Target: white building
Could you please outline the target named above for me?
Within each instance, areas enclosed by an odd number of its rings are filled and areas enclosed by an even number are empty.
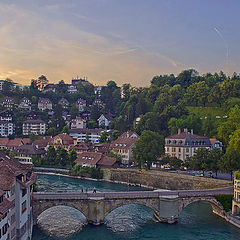
[[[71,129],[75,129],[82,128],[80,129],[86,128],[86,120],[81,118],[82,117],[77,116],[76,118],[71,121]]]
[[[113,119],[112,115],[110,114],[103,114],[98,118],[97,122],[98,121],[99,128],[100,127],[109,127],[110,123]]]
[[[0,119],[0,135],[3,137],[8,137],[9,135],[13,135],[14,131],[14,124],[12,122],[6,121],[1,121]]]
[[[23,128],[22,126],[23,134],[24,135],[41,135],[45,134],[46,130],[46,125],[44,121],[40,120],[27,120],[23,122]]]
[[[70,133],[69,134],[72,138],[77,139],[77,142],[85,142],[88,135],[88,137],[90,142],[94,143],[98,143],[102,132],[105,130],[101,129],[89,129],[85,128],[83,129],[70,129]]]

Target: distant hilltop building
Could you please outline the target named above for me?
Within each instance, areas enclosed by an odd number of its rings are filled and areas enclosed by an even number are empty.
[[[180,129],[179,128],[178,133],[178,134],[166,137],[165,140],[165,154],[170,156],[172,157],[176,157],[181,160],[184,161],[189,158],[193,156],[195,151],[199,148],[206,148],[211,149],[211,143],[209,138],[205,136],[200,136],[193,133],[192,129],[190,133],[186,127],[182,133]]]

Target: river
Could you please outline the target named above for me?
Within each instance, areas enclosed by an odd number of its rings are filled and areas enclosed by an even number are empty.
[[[153,240],[157,239],[164,240],[194,240],[240,240],[240,230],[227,222],[218,216],[212,213],[211,204],[199,202],[200,203],[194,203],[185,208],[181,214],[177,223],[171,225],[157,222],[153,217],[153,212],[149,208],[138,205],[128,205],[116,209],[106,217],[105,225],[97,226],[86,225],[79,231],[68,238],[68,240],[126,240],[130,239],[149,240]],[[99,191],[126,191],[147,190],[138,187],[134,187],[120,184],[101,182],[88,181],[64,177],[48,175],[38,175],[39,191],[81,191],[81,189],[91,191],[94,187]],[[54,207],[42,213],[39,218],[43,224],[52,229],[59,228],[58,230],[62,232],[68,231],[74,224],[77,226],[80,220],[83,224],[85,220],[82,214],[76,210],[65,207]],[[33,236],[33,240],[45,240],[60,239],[61,236],[49,237],[44,231],[38,227],[34,227]]]

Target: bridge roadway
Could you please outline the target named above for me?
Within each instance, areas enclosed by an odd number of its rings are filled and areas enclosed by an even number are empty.
[[[91,223],[97,225],[103,223],[106,216],[116,208],[128,204],[140,204],[151,208],[154,212],[154,216],[161,222],[166,222],[171,223],[175,222],[183,209],[190,204],[197,201],[206,201],[211,204],[214,212],[221,216],[224,216],[224,210],[222,205],[218,202],[214,196],[219,195],[229,195],[233,194],[233,187],[229,187],[225,188],[202,190],[194,190],[156,191],[141,191],[119,192],[99,192],[95,193],[91,192],[86,193],[84,192],[39,192],[33,193],[33,214],[35,219],[35,223],[37,222],[37,218],[42,212],[51,207],[59,205],[64,205],[76,208],[84,214],[90,224]]]

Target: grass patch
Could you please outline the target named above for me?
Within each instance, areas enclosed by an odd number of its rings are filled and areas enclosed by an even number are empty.
[[[215,117],[218,116],[222,117],[226,115],[227,115],[224,109],[219,107],[192,107],[188,106],[187,108],[189,112],[189,113],[193,113],[200,116],[201,117],[205,117],[209,115],[211,115]]]
[[[224,209],[226,212],[231,211],[232,207],[232,203],[233,197],[232,195],[218,195],[214,197],[217,199],[216,200],[221,203],[224,208]]]

